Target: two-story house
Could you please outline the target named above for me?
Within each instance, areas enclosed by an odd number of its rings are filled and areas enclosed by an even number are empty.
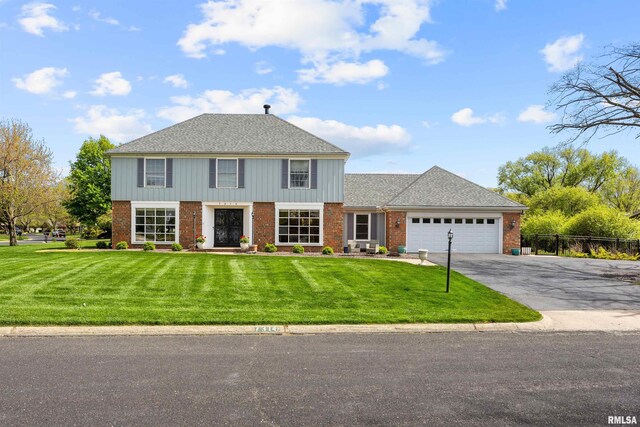
[[[296,244],[304,245],[306,251],[319,251],[326,245],[340,252],[350,239],[362,242],[376,240],[394,250],[403,245],[411,252],[424,248],[437,252],[446,249],[446,235],[449,228],[455,233],[454,248],[461,252],[502,253],[519,246],[520,216],[526,207],[435,166],[422,174],[345,174],[344,169],[350,153],[268,112],[266,105],[266,114],[204,114],[122,145],[110,151],[112,170],[113,242],[125,241],[134,247],[152,241],[160,247],[178,242],[185,247],[193,247],[196,236],[206,235],[205,249],[236,248],[242,234],[262,249],[266,243],[274,243],[282,250],[290,250]]]
[[[342,247],[342,230],[344,187],[344,167],[349,153],[271,114],[204,114],[120,146],[110,151],[112,167],[113,242],[126,241],[134,246],[149,241],[161,245],[179,242],[186,247],[192,246],[196,235],[206,235],[205,248],[226,248],[238,246],[242,234],[261,247],[270,242],[284,248],[300,243],[309,251],[319,250],[327,245],[338,249]]]

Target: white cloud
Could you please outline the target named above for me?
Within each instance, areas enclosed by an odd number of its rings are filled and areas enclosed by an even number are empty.
[[[410,147],[411,136],[406,129],[398,125],[380,125],[359,127],[332,120],[323,120],[318,118],[291,116],[286,120],[350,152],[355,157],[361,157],[388,152],[396,152]]]
[[[502,124],[506,121],[506,117],[504,113],[497,113],[490,115],[487,117],[487,121],[494,124]]]
[[[545,61],[548,65],[548,70],[554,72],[561,72],[566,71],[572,68],[584,59],[584,56],[578,52],[582,47],[585,38],[583,34],[579,34],[571,36],[562,37],[552,43],[546,44],[544,48],[540,51],[543,55]]]
[[[173,74],[175,75],[170,75],[166,77],[163,81],[170,84],[174,87],[181,88],[186,88],[188,87],[188,83],[187,81],[182,74]]]
[[[99,22],[102,22],[111,25],[116,26],[120,26],[120,22],[116,19],[111,17],[103,17],[98,11],[94,10],[93,10],[89,12],[89,16],[93,19]]]
[[[63,98],[68,99],[73,99],[76,97],[77,93],[76,91],[71,90],[63,93]]]
[[[260,61],[255,64],[255,70],[257,74],[263,75],[268,74],[273,72],[273,67],[269,65],[266,61]]]
[[[556,118],[556,114],[552,112],[545,111],[543,105],[530,105],[524,110],[520,113],[517,119],[521,122],[531,122],[540,124],[550,122]]]
[[[430,0],[340,0],[336,1],[322,0],[283,0],[275,1],[249,0],[222,0],[199,5],[204,17],[200,23],[189,25],[177,43],[188,57],[203,58],[207,56],[209,47],[216,48],[228,43],[237,43],[253,50],[269,46],[275,46],[300,51],[302,63],[312,63],[315,68],[326,67],[331,69],[333,64],[343,62],[357,64],[361,53],[379,50],[392,50],[418,57],[430,64],[441,62],[445,56],[444,50],[436,42],[417,36],[423,24],[430,23]],[[310,79],[322,83],[324,78]],[[372,23],[366,19],[373,16]]]
[[[481,117],[475,116],[473,110],[470,108],[464,108],[454,113],[451,117],[451,120],[455,123],[461,126],[469,126],[486,123],[486,119]]]
[[[315,68],[298,70],[300,81],[306,83],[326,83],[338,85],[342,85],[350,83],[365,84],[388,75],[389,69],[383,61],[375,59],[364,63],[353,63],[340,61],[330,64],[322,62],[318,64]]]
[[[62,84],[62,78],[67,76],[70,72],[65,68],[44,67],[33,72],[25,75],[21,78],[13,78],[12,80],[17,88],[27,91],[34,94],[46,94],[51,92],[56,87]]]
[[[77,117],[70,120],[74,125],[74,132],[81,134],[85,134],[93,136],[103,134],[115,142],[125,142],[146,134],[151,133],[151,126],[143,121],[145,118],[145,114],[143,110],[135,109],[126,113],[122,113],[116,109],[110,108],[104,105],[92,105],[87,111],[85,116]]]
[[[131,86],[130,82],[123,78],[121,72],[115,72],[103,73],[95,82],[94,89],[90,93],[96,96],[107,96],[105,95],[123,96],[129,94],[131,90]]]
[[[290,89],[277,86],[272,88],[247,89],[238,93],[222,90],[207,90],[196,97],[188,96],[175,96],[170,98],[174,105],[162,108],[158,111],[158,116],[174,122],[182,121],[203,113],[256,113],[262,111],[262,107],[266,102],[273,106],[271,111],[279,115],[296,112],[302,100],[298,93]]]
[[[68,31],[68,26],[51,15],[49,14],[57,8],[53,4],[47,3],[32,3],[21,6],[21,17],[18,21],[25,31],[32,34],[43,37],[44,35],[43,29],[49,29],[57,32]]]
[[[495,3],[495,10],[498,12],[507,9],[507,1],[509,0],[496,0]]]

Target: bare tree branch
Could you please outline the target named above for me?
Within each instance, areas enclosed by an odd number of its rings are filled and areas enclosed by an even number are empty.
[[[606,60],[604,65],[593,64],[585,66],[580,65],[563,76],[560,81],[552,86],[549,92],[551,96],[551,103],[561,114],[560,122],[549,126],[549,130],[553,133],[568,131],[573,134],[569,141],[573,142],[582,138],[586,142],[602,130],[611,135],[627,130],[640,128],[640,43],[620,48],[610,47],[602,58]],[[640,130],[634,137],[640,138]]]

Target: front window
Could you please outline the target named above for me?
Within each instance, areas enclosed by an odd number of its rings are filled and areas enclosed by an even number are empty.
[[[157,187],[165,187],[165,159],[146,159],[145,174],[146,172],[146,186]]]
[[[355,218],[355,240],[369,240],[369,215],[365,214],[357,214]]]
[[[218,159],[218,165],[217,186],[220,188],[237,188],[237,159]]]
[[[309,188],[310,162],[309,160],[290,160],[290,188]]]
[[[167,242],[172,243],[176,241],[176,209],[170,208],[135,208],[135,242],[153,242],[162,243]]]
[[[316,244],[320,244],[320,210],[298,209],[280,209],[279,214],[278,239],[280,243],[291,243]]]

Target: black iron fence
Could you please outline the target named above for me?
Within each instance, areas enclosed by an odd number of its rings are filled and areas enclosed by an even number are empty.
[[[571,253],[590,253],[590,251],[598,251],[599,247],[611,252],[622,252],[632,255],[640,253],[640,239],[627,239],[589,236],[583,236],[540,234],[537,235],[521,236],[521,250],[524,254],[526,248],[530,248],[531,254],[540,255],[567,255]]]

